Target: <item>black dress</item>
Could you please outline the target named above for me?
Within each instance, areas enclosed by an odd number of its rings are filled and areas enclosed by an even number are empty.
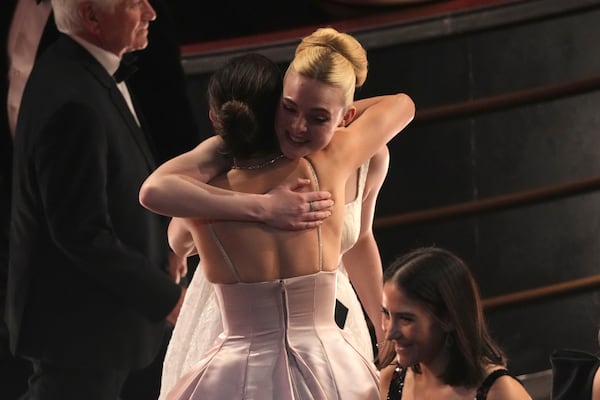
[[[387,400],[401,400],[407,369],[399,366],[396,366],[392,376],[387,396]],[[485,400],[490,389],[494,382],[500,377],[506,375],[510,376],[517,380],[519,380],[513,376],[505,369],[498,369],[489,374],[484,380],[478,389],[475,400]]]

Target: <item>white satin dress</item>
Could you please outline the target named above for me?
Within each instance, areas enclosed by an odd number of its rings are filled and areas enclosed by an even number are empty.
[[[165,356],[163,367],[160,399],[164,400],[173,387],[179,382],[178,388],[186,381],[185,387],[189,389],[189,380],[199,379],[198,368],[202,369],[208,357],[214,367],[226,352],[221,354],[216,360],[211,358],[220,347],[224,345],[224,327],[217,299],[218,298],[228,312],[237,313],[235,305],[233,310],[227,310],[232,299],[245,294],[238,286],[245,287],[249,284],[238,283],[226,301],[223,296],[230,285],[213,285],[207,281],[199,265],[188,288],[181,311]],[[351,345],[362,354],[361,359],[367,361],[370,374],[377,374],[372,367],[372,343],[362,308],[341,264],[337,273],[327,272],[319,272],[308,277],[292,278],[289,283],[295,282],[290,288],[306,285],[302,281],[313,281],[326,286],[335,284],[335,291],[330,287],[319,289],[318,294],[336,293],[336,297],[349,309],[344,328],[344,344],[335,339],[334,345],[318,357],[322,360],[328,359],[332,351],[342,351],[341,346],[347,350],[347,344]],[[363,194],[368,168],[368,162],[360,167],[359,174],[357,196],[352,202],[346,204],[344,229],[342,241],[342,250],[347,251],[358,239],[360,228],[360,216]],[[268,321],[244,321],[246,325],[264,329],[273,323],[276,310],[262,311],[258,314],[255,309],[251,315],[264,315]],[[338,328],[328,325],[333,316],[333,306],[329,305],[331,299],[327,299],[327,306],[321,303],[315,315],[320,320],[328,321],[327,330],[333,330]],[[337,358],[333,357],[334,364],[323,363],[333,368],[342,368],[344,379],[350,378],[352,382],[345,381],[344,385],[352,387],[356,382],[348,365],[334,365]],[[309,354],[317,354],[320,350],[325,351],[323,347],[303,340],[303,345],[299,347]],[[271,286],[271,291],[281,297],[281,281],[260,283],[262,287]],[[320,397],[324,393],[317,391],[314,397],[281,397],[305,399],[320,398],[330,399],[339,397]],[[215,377],[210,371],[207,376],[204,372],[201,379],[204,383],[209,379],[221,378],[221,372]],[[227,398],[220,388],[216,388],[219,394],[214,397],[206,396],[201,398]],[[252,303],[257,306],[256,301],[243,301],[239,298],[232,302],[244,305]],[[286,371],[281,364],[284,360],[277,360],[275,371]],[[264,304],[278,304],[267,297]],[[238,393],[232,399],[254,397],[244,397]],[[243,315],[250,315],[251,310],[244,310]],[[231,350],[231,340],[224,348]],[[282,349],[265,349],[268,353]],[[268,385],[269,389],[265,393],[272,393],[273,388]],[[232,321],[243,321],[238,317],[234,317]],[[310,309],[304,308],[303,313],[309,313]],[[294,387],[289,380],[288,389]],[[367,393],[366,397],[355,397],[366,399],[370,398]],[[372,385],[369,377],[367,387]],[[276,382],[273,376],[269,382]],[[236,347],[235,352],[243,351]],[[186,373],[188,378],[181,379]],[[253,292],[251,299],[256,298]]]

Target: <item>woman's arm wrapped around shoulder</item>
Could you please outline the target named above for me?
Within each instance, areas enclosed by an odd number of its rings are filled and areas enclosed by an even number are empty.
[[[192,150],[165,162],[148,177],[140,189],[139,200],[144,207],[156,213],[168,216],[212,220],[216,219],[261,222],[282,229],[306,229],[315,227],[330,215],[330,208],[333,204],[330,193],[325,191],[309,192],[299,192],[301,188],[310,184],[310,180],[300,179],[284,183],[265,194],[252,194],[235,192],[215,187],[207,184],[215,177],[227,171],[231,166],[230,161],[221,153],[222,141],[217,135],[202,142]]]

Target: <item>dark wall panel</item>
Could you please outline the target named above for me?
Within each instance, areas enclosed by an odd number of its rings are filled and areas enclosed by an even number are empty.
[[[535,21],[522,25],[515,25],[470,35],[469,43],[471,58],[473,96],[478,97],[518,90],[535,86],[561,82],[596,75],[600,70],[600,54],[594,48],[600,30],[598,26],[600,10],[586,11],[540,21]]]
[[[486,317],[492,334],[504,348],[508,355],[510,368],[517,373],[523,373],[550,369],[549,356],[554,348],[570,348],[595,352],[597,348],[596,342],[599,316],[597,311],[600,305],[597,294],[589,293],[584,293],[578,295],[555,299],[550,301],[487,313]],[[596,312],[589,312],[594,310],[594,305]]]
[[[450,120],[419,124],[418,120],[389,145],[392,151],[391,167],[377,210],[380,217],[496,196],[600,175],[600,117],[596,107],[600,100],[600,91],[586,93]],[[467,101],[552,84],[587,78],[600,73],[600,60],[594,38],[600,37],[599,10],[582,12],[493,29],[369,51],[371,61],[370,80],[361,95],[404,90],[414,98],[419,109]],[[376,235],[386,264],[403,251],[416,246],[435,244],[453,249],[471,264],[485,298],[594,275],[600,273],[600,193],[593,193],[474,216],[377,230]],[[488,312],[487,317],[495,335],[507,350],[513,370],[519,374],[550,368],[548,357],[554,348],[565,347],[596,351],[600,311],[599,292],[593,291]]]

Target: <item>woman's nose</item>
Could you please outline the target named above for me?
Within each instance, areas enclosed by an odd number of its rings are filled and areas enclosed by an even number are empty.
[[[400,333],[395,324],[389,322],[383,326],[386,341],[387,340],[393,340],[398,338]]]
[[[293,119],[292,124],[292,128],[295,133],[302,132],[306,132],[307,128],[307,126],[305,118],[301,117],[297,117]]]

